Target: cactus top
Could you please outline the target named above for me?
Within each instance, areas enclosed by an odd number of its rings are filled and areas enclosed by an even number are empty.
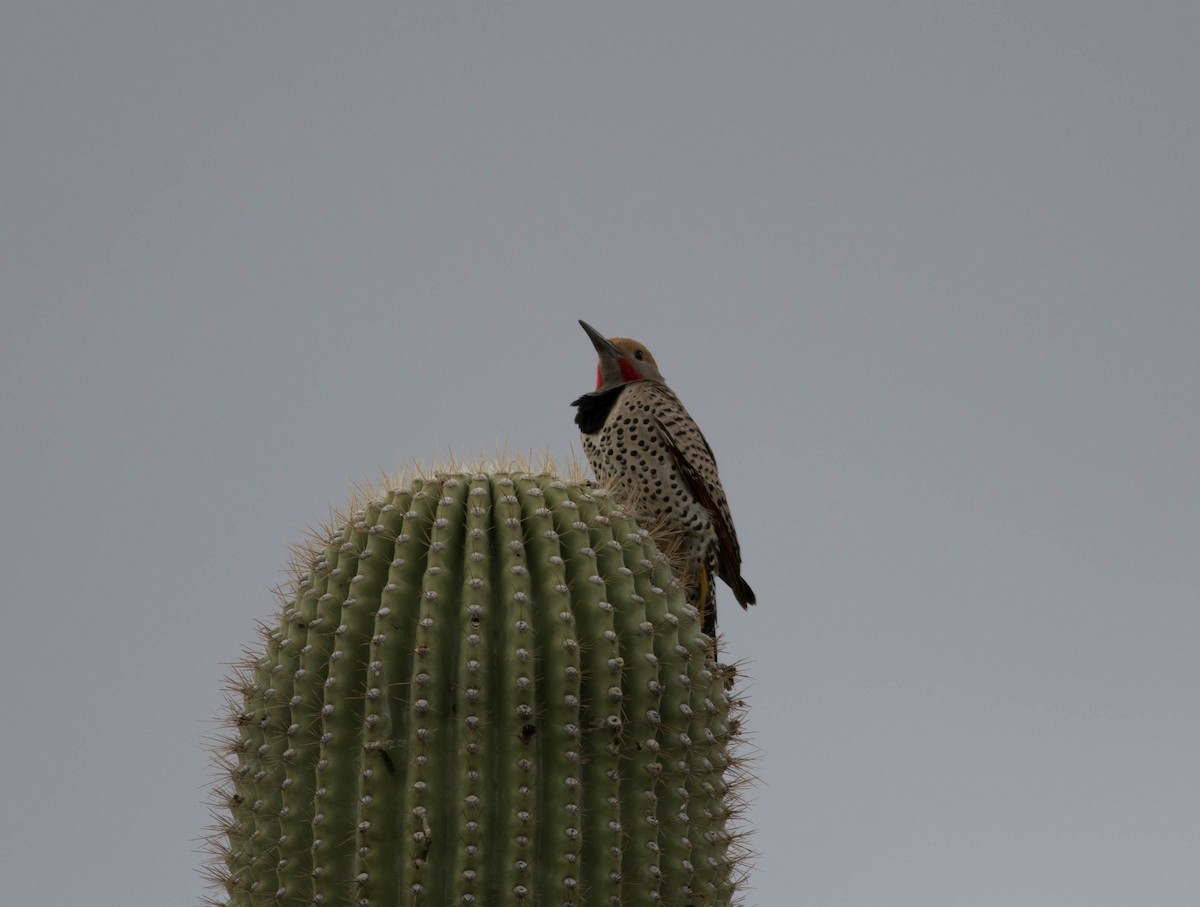
[[[366,506],[329,539],[301,555],[293,585],[283,592],[277,623],[264,631],[264,647],[241,664],[232,691],[211,868],[228,904],[395,905],[718,905],[734,903],[742,852],[733,822],[738,803],[737,721],[723,670],[655,543],[636,522],[591,488],[548,476],[474,474],[418,479]]]

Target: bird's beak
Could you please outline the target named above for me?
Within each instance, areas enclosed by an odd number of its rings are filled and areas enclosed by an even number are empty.
[[[580,325],[588,335],[597,351],[602,356],[607,355],[617,359],[622,358],[623,353],[594,328],[582,320],[579,320]]]

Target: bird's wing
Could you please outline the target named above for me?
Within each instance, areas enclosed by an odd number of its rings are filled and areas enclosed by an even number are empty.
[[[729,516],[728,504],[723,498],[719,501],[715,499],[712,486],[704,477],[698,467],[687,458],[679,440],[659,418],[655,417],[656,428],[686,485],[696,499],[711,515],[718,542],[718,562],[721,567],[721,575],[730,585],[743,608],[754,601],[754,594],[741,578],[741,560],[740,547]],[[699,428],[694,428],[710,461],[712,476],[716,476],[715,456]]]

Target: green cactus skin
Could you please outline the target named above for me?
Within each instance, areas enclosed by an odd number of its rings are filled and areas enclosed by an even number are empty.
[[[713,646],[649,535],[599,491],[547,475],[500,473],[421,478],[367,506],[323,547],[301,553],[276,626],[264,629],[265,648],[248,656],[231,685],[230,733],[220,754],[225,776],[216,793],[219,824],[209,842],[222,904],[380,907],[466,905],[728,905],[735,902],[745,850],[734,826],[744,772],[735,757],[738,702],[725,690],[729,672],[713,660]]]

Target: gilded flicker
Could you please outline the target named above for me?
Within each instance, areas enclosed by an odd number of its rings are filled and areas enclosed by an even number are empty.
[[[667,386],[651,353],[639,342],[626,338],[607,339],[587,323],[579,321],[599,354],[596,389],[573,401],[585,453],[600,484],[633,502],[647,520],[661,527],[678,549],[689,599],[701,610],[703,630],[712,636],[716,625],[714,574],[730,587],[743,608],[755,603],[754,593],[741,575],[741,552],[711,447],[676,395]]]

